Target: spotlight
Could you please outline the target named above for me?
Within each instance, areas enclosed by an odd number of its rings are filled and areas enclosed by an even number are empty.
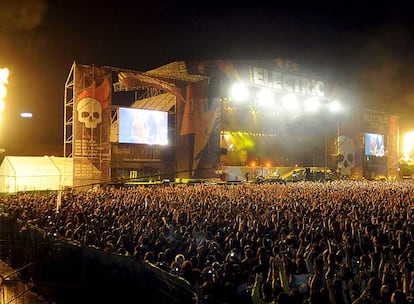
[[[308,99],[304,102],[304,107],[305,111],[309,113],[313,113],[317,112],[320,108],[321,103],[319,99],[315,97],[312,97]]]
[[[290,94],[283,97],[283,104],[284,108],[291,112],[299,111],[300,108],[299,105],[297,98],[294,94]]]
[[[274,102],[274,97],[272,91],[269,89],[263,89],[259,91],[257,95],[258,100],[258,104],[262,106],[268,105],[272,105]]]
[[[32,113],[28,112],[23,112],[19,114],[21,115],[20,116],[23,118],[32,118],[33,114],[32,116]]]
[[[245,101],[248,99],[249,95],[247,88],[242,84],[235,84],[231,89],[231,96],[234,100],[239,101]]]
[[[335,100],[331,101],[331,102],[327,104],[328,110],[333,113],[337,113],[342,111],[343,109],[342,105],[341,104],[338,100]]]

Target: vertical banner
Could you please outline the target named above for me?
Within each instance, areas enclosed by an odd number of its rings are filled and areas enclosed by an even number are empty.
[[[212,136],[219,139],[219,132],[213,133],[214,127],[216,125],[217,117],[217,108],[208,106],[207,89],[208,85],[208,81],[201,81],[192,84],[192,95],[196,102],[196,106],[194,109],[194,120],[195,124],[194,133],[195,134],[194,141],[194,155],[192,169],[199,169],[195,177],[203,178],[212,176],[217,166],[217,162],[213,156],[214,155],[218,156],[219,146],[213,146]]]
[[[73,186],[83,186],[110,181],[110,137],[111,115],[111,74],[102,68],[76,64],[74,71],[74,97],[73,120],[73,145],[72,149],[73,161]]]
[[[361,135],[360,116],[357,111],[356,113],[349,113],[345,119],[341,119],[338,123],[338,141],[337,171],[340,176],[348,177],[361,178],[363,175],[363,159],[364,155],[363,146],[363,136]]]
[[[217,158],[219,148],[218,143],[214,148],[208,145],[214,141],[210,140],[214,137],[219,138],[219,132],[214,128],[217,123],[217,107],[209,109],[208,104],[207,91],[208,81],[200,81],[198,82],[189,84],[186,89],[186,101],[183,105],[182,115],[180,125],[180,143],[184,143],[186,137],[193,138],[190,169],[191,173],[190,177],[198,178],[202,178],[206,176],[211,176],[211,172],[214,172],[218,162]],[[182,149],[180,144],[180,153],[183,157],[183,152],[187,149]],[[216,158],[213,157],[215,154]]]
[[[387,140],[387,145],[386,149],[388,157],[387,159],[388,163],[388,175],[392,177],[398,177],[399,160],[398,157],[398,146],[399,144],[398,140],[399,134],[399,117],[396,115],[390,115],[389,122],[389,132]]]
[[[192,163],[194,152],[194,134],[193,130],[194,114],[193,105],[194,101],[191,97],[191,85],[187,83],[187,86],[182,88],[181,92],[183,96],[183,100],[177,98],[176,107],[176,129],[177,133],[176,144],[176,170],[178,178],[187,178],[192,177],[193,170]]]

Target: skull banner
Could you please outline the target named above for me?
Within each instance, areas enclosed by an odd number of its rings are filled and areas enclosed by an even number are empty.
[[[111,111],[110,107],[111,99],[111,75],[105,69],[94,67],[75,64],[75,76],[73,118],[73,143],[72,147],[74,186],[80,186],[103,182],[109,180],[110,174],[110,139]],[[89,162],[91,166],[84,164]]]
[[[354,141],[349,137],[345,136],[341,135],[343,136],[339,136],[338,140],[339,146],[338,163],[338,167],[339,171],[342,176],[350,176],[352,172],[351,171],[355,166],[355,150]]]

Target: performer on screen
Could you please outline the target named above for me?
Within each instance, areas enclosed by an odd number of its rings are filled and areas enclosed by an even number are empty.
[[[136,113],[134,117],[134,120],[131,126],[131,137],[138,143],[147,143],[149,142],[150,128],[147,123],[144,117],[143,117],[137,113]]]

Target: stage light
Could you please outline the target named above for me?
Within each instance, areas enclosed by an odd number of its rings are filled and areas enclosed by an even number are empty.
[[[319,99],[316,97],[312,97],[306,100],[305,99],[304,106],[304,110],[309,113],[314,113],[318,111],[319,111],[321,103]]]
[[[222,135],[222,139],[226,141],[230,141],[231,137],[231,134],[228,132],[224,132]]]
[[[274,103],[274,96],[271,90],[269,89],[263,89],[259,91],[257,95],[258,101],[258,103],[260,106],[271,105]]]
[[[234,100],[239,101],[245,101],[248,99],[249,95],[248,89],[242,84],[239,83],[234,85],[233,86],[231,89],[231,96]]]
[[[292,94],[287,94],[289,95],[284,96],[282,100],[284,108],[290,112],[292,112],[299,111],[300,109],[298,101],[296,95]]]
[[[337,100],[333,100],[327,104],[328,110],[333,113],[337,113],[343,111],[343,107],[341,103]]]
[[[21,115],[20,116],[23,118],[32,118],[33,114],[32,116],[32,113],[28,112],[23,112],[19,114]]]

